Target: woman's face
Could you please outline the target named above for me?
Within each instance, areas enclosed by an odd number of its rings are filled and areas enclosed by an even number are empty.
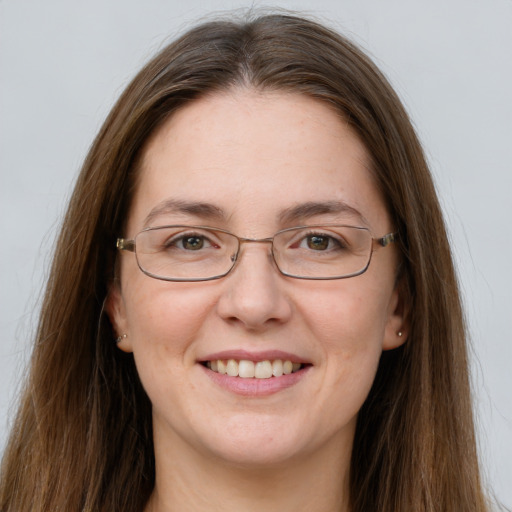
[[[357,414],[371,387],[382,350],[399,346],[402,320],[395,282],[397,257],[394,245],[376,251],[366,273],[349,279],[320,281],[294,279],[280,274],[271,258],[269,244],[243,244],[240,260],[230,274],[218,280],[202,282],[165,282],[141,273],[133,253],[121,253],[120,287],[110,290],[109,313],[118,334],[128,334],[118,347],[133,353],[141,381],[152,403],[156,450],[211,456],[236,463],[261,465],[297,459],[327,448],[350,452]],[[394,231],[387,210],[369,172],[367,152],[356,136],[332,110],[316,100],[290,93],[260,93],[243,89],[202,98],[176,112],[152,137],[144,152],[138,185],[124,235],[131,239],[144,227],[177,224],[214,226],[248,238],[268,238],[281,229],[304,224],[346,224],[368,227],[375,238]],[[224,375],[207,368],[207,361],[228,360],[257,362],[287,360],[304,365],[294,374],[261,379]]]

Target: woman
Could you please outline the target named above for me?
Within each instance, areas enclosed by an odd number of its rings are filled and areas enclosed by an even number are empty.
[[[318,24],[294,16],[265,16],[245,23],[217,22],[198,26],[167,47],[139,73],[116,104],[91,149],[75,189],[58,244],[43,307],[29,381],[4,458],[0,502],[2,510],[200,510],[435,511],[486,511],[478,470],[468,380],[464,325],[453,267],[441,213],[423,153],[405,111],[384,77],[355,45]]]

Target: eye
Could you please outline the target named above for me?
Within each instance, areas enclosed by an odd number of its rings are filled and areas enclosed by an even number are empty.
[[[219,246],[213,242],[210,238],[205,235],[197,233],[182,233],[174,236],[170,237],[162,244],[164,249],[170,250],[171,249],[175,249],[194,252],[209,248],[218,248]]]
[[[339,250],[344,246],[340,240],[329,235],[320,233],[309,233],[299,242],[298,246],[301,248],[306,248],[315,251],[323,252],[324,251]]]
[[[204,237],[196,236],[185,236],[179,240],[177,245],[180,245],[183,249],[195,251],[203,248],[207,242],[205,241]]]
[[[331,241],[330,237],[325,236],[313,235],[309,235],[305,240],[306,244],[309,249],[318,250],[322,251],[328,249]]]

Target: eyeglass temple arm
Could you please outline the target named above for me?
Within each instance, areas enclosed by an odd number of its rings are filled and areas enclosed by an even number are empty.
[[[127,240],[122,238],[118,238],[116,244],[116,248],[119,250],[124,250],[132,252],[135,252],[135,240]]]

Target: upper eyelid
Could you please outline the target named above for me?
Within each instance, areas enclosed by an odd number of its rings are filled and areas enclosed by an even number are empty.
[[[195,236],[206,239],[211,244],[221,244],[222,240],[215,236],[215,231],[221,232],[215,229],[196,226],[176,226],[184,229],[172,234],[164,240],[163,244],[171,243],[171,244],[182,240],[188,237],[193,237]],[[142,231],[157,231],[172,226],[157,226],[159,227],[149,228]]]
[[[215,233],[213,230],[205,230],[204,228],[200,230],[193,227],[189,229],[184,229],[177,232],[170,233],[169,239],[181,239],[187,237],[192,237],[196,236],[198,237],[207,238]]]
[[[335,245],[342,246],[347,245],[346,239],[340,234],[317,231],[312,230],[310,231],[305,230],[305,233],[298,233],[296,237],[295,237],[290,241],[295,242],[301,242],[305,240],[311,236],[316,236],[330,239]]]
[[[325,229],[323,226],[313,226],[311,227],[307,227],[303,228],[307,236],[308,235],[314,235],[331,236],[335,236],[340,234],[328,229],[330,227],[326,226],[325,225]]]
[[[294,239],[297,238],[301,239],[310,236],[320,236],[334,238],[334,239],[341,238],[341,235],[332,231],[325,229],[323,231],[321,227],[305,227],[303,228],[298,228],[297,232],[293,236]],[[279,231],[276,235],[281,233],[285,234],[288,231]],[[290,231],[293,232],[293,227]]]
[[[196,225],[185,225],[181,224],[171,225],[151,226],[144,229],[136,235],[134,239],[130,240],[124,239],[124,240],[118,239],[118,247],[119,249],[119,240],[121,240],[121,244],[127,246],[133,242],[135,248],[137,235],[145,232],[174,227],[184,229],[184,231],[188,229],[198,229],[213,232],[223,233],[235,237],[238,241],[238,243],[243,243],[249,241],[269,242],[275,238],[279,234],[301,229],[307,230],[310,229],[327,229],[337,227],[346,227],[358,230],[367,231],[373,240],[376,240],[368,227],[351,225],[349,224],[320,224],[304,225],[281,229],[272,235],[273,236],[258,239],[239,236],[225,229],[212,226]],[[218,243],[221,244],[222,240],[218,239]]]

